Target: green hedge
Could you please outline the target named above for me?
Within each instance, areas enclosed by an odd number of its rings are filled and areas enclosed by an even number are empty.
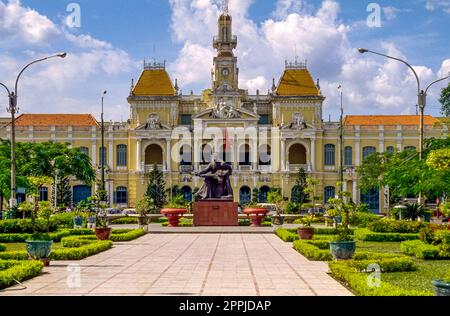
[[[414,240],[419,239],[419,234],[401,233],[377,233],[370,230],[366,228],[355,229],[354,235],[356,239],[361,241],[384,242],[397,242],[409,240]]]
[[[0,252],[0,260],[26,260],[28,259],[28,255],[26,251],[11,251],[13,252],[7,251],[9,252]]]
[[[31,219],[10,219],[6,220],[0,220],[0,234],[23,233],[32,233],[34,232],[32,223]],[[40,232],[46,232],[46,221],[39,219],[36,222],[36,229]],[[57,227],[56,223],[51,221],[50,224],[49,231],[56,231]]]
[[[307,258],[314,261],[329,261],[333,259],[333,258],[329,249],[321,249],[312,241],[296,240],[298,241],[294,241],[293,246],[294,249],[303,255]]]
[[[429,245],[422,241],[418,240],[411,241],[406,241],[401,243],[401,248],[402,252],[408,255],[414,256],[418,258],[428,260],[439,259],[440,257],[439,253],[440,251],[439,247],[435,245]]]
[[[20,282],[33,277],[39,275],[45,265],[39,261],[27,261],[0,261],[0,290],[16,284],[16,280]]]
[[[430,224],[425,222],[401,221],[384,218],[382,219],[368,224],[367,228],[372,231],[378,233],[419,233],[421,229],[426,227]]]
[[[279,228],[275,230],[275,234],[281,239],[286,242],[292,242],[300,239],[297,233],[293,233],[292,230],[288,230],[280,228]]]
[[[74,241],[76,239],[72,237],[66,237],[61,240],[61,244],[74,245],[81,245],[82,246],[71,248],[62,248],[54,250],[50,255],[50,260],[80,260],[85,258],[107,250],[112,247],[112,241],[108,240],[107,241],[91,240],[88,239],[93,237],[80,238],[78,243]],[[65,238],[69,238],[69,240],[65,240]]]
[[[364,228],[368,226],[369,224],[377,221],[381,219],[376,215],[372,213],[358,212],[356,212],[351,216],[350,221],[351,226],[360,228]]]
[[[70,236],[92,235],[94,234],[93,230],[89,229],[66,229],[60,231],[49,233],[50,236],[54,242],[59,242],[62,238]],[[5,243],[15,243],[24,242],[30,238],[31,234],[23,234],[15,233],[13,234],[0,234],[0,242]]]
[[[0,252],[4,252],[6,249],[6,245],[0,244]]]
[[[112,220],[111,223],[115,225],[133,224],[137,224],[138,222],[138,218],[134,217],[127,217],[123,218],[120,218]]]
[[[111,236],[110,240],[115,242],[119,242],[130,241],[145,235],[145,231],[142,229],[135,229],[137,230],[132,230],[128,232],[120,234],[113,233]]]
[[[363,271],[367,268],[369,264],[379,264],[382,271],[389,272],[411,271],[415,268],[413,262],[405,258],[391,258],[393,259],[388,259],[361,261],[351,261],[329,262],[329,266],[331,274],[334,278],[343,282],[358,296],[431,296],[434,294],[430,291],[406,290],[383,281],[381,281],[375,286],[370,286],[369,275]]]

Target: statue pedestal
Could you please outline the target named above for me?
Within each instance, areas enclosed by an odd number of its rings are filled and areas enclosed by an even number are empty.
[[[214,200],[206,200],[204,201],[195,202],[193,206],[194,212],[194,226],[239,226],[238,217],[238,204],[232,201]]]

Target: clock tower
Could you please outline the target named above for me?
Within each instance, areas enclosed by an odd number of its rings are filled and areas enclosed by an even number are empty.
[[[214,59],[214,67],[212,75],[212,86],[214,92],[224,93],[237,92],[238,90],[238,80],[239,70],[237,67],[237,57],[235,57],[233,51],[237,46],[237,37],[232,34],[232,18],[228,11],[228,8],[226,0],[218,21],[218,36],[214,36],[214,47],[217,51],[217,55]]]

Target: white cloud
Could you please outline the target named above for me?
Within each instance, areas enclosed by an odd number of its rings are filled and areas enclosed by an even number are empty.
[[[383,12],[387,20],[392,20],[396,19],[398,14],[401,13],[411,12],[411,10],[409,9],[401,9],[391,6],[386,6],[388,7],[383,7]]]
[[[427,0],[425,4],[425,9],[432,12],[433,11],[438,10],[440,9],[449,14],[450,14],[450,1],[448,0]]]
[[[302,8],[303,2],[302,0],[279,0],[277,3],[276,9],[273,15],[277,18],[284,18],[288,15],[292,13],[298,13],[300,12]]]

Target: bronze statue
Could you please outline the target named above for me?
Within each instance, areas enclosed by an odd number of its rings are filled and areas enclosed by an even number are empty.
[[[201,189],[197,193],[194,198],[200,200],[217,199],[229,201],[233,201],[233,192],[230,180],[230,176],[232,175],[232,166],[224,162],[218,160],[212,157],[212,160],[208,167],[203,171],[199,172],[197,171],[193,172],[194,176],[198,176],[204,178],[204,183]]]

